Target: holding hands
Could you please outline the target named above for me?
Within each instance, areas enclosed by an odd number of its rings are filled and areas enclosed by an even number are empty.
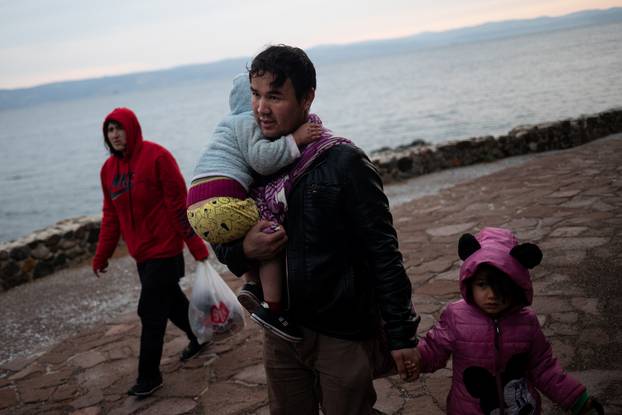
[[[414,348],[394,350],[391,353],[396,365],[397,370],[402,380],[409,382],[415,381],[419,378],[421,367],[420,363],[421,355],[415,346]]]

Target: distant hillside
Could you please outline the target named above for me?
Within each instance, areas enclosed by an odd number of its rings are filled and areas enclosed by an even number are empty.
[[[309,54],[318,59],[326,59],[349,60],[349,59],[401,53],[418,49],[505,38],[537,33],[582,27],[593,25],[603,25],[611,23],[622,22],[622,8],[612,8],[605,10],[588,10],[557,17],[541,17],[532,19],[503,21],[487,23],[476,26],[456,29],[440,32],[423,32],[411,36],[393,39],[369,41],[343,45],[322,45],[308,50]]]
[[[307,50],[314,63],[322,63],[401,53],[418,49],[495,39],[593,25],[601,25],[622,21],[622,8],[612,8],[605,10],[589,10],[558,17],[542,17],[533,19],[496,22],[441,32],[426,32],[406,37],[394,39],[370,41],[341,45],[321,45]],[[176,68],[83,80],[60,82],[28,88],[0,90],[0,110],[36,105],[41,103],[113,94],[123,91],[135,91],[209,79],[230,78],[244,69],[249,61],[250,56],[210,63],[180,66]]]
[[[0,90],[0,110],[35,105],[47,102],[75,99],[106,95],[116,94],[122,91],[126,92],[156,88],[198,80],[215,79],[225,77],[231,78],[244,70],[249,58],[237,58],[206,64],[185,65],[169,69],[120,75],[74,81],[57,82],[29,88]]]

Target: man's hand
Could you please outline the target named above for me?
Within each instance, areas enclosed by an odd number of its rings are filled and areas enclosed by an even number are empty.
[[[415,346],[414,348],[394,350],[391,353],[396,365],[397,370],[402,380],[409,382],[413,381],[419,378],[421,367],[420,363],[421,357],[419,352]]]
[[[251,228],[246,235],[243,241],[243,251],[247,258],[263,261],[276,257],[282,250],[287,242],[287,236],[282,226],[277,226],[271,221],[261,220]]]
[[[98,279],[102,273],[103,274],[107,272],[108,262],[107,260],[103,260],[99,258],[97,256],[93,259],[92,268],[93,272]]]
[[[93,271],[96,277],[99,278],[100,276],[100,274],[105,274],[107,271],[107,266],[99,269],[93,269]]]

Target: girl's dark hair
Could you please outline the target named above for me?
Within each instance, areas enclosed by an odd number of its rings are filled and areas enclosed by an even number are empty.
[[[513,305],[527,305],[527,300],[523,289],[518,286],[508,275],[497,268],[484,262],[483,264],[479,265],[473,276],[469,279],[468,283],[467,298],[469,302],[473,302],[472,286],[474,281],[474,277],[476,273],[483,271],[487,283],[491,288],[497,298],[501,301],[506,301]]]
[[[251,79],[256,76],[261,76],[267,72],[272,73],[275,78],[271,85],[273,87],[281,87],[289,77],[291,81],[298,101],[306,97],[310,90],[316,89],[316,72],[313,64],[307,55],[302,49],[285,45],[274,45],[268,47],[254,58],[249,69],[249,78]]]
[[[104,123],[103,127],[104,139],[104,144],[106,148],[111,154],[119,157],[123,157],[123,153],[114,149],[110,144],[107,135],[108,126],[111,124],[115,125],[117,128],[124,129],[123,125],[117,121],[115,120],[108,120]]]

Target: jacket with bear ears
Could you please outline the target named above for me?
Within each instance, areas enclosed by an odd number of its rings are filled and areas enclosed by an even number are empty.
[[[529,305],[534,297],[529,269],[538,264],[543,256],[534,244],[519,244],[516,238],[509,230],[497,228],[485,228],[475,237],[467,233],[460,239],[459,254],[464,261],[460,270],[460,288],[463,299],[449,304],[442,313],[440,319],[419,343],[418,348],[422,357],[422,371],[429,373],[445,367],[449,358],[452,358],[452,384],[447,400],[447,414],[484,414],[485,399],[498,399],[503,387],[508,385],[507,366],[518,358],[524,359],[524,375],[526,388],[534,403],[534,414],[540,414],[540,397],[536,389],[564,408],[569,409],[585,390],[584,386],[565,373],[553,355],[551,346],[542,331],[535,313],[530,307],[517,307],[494,319],[467,301],[467,282],[480,264],[487,263],[498,268],[510,277],[524,292]],[[469,368],[488,373],[496,387],[488,390],[482,385],[465,385],[464,372]],[[495,347],[496,339],[499,343],[498,351]],[[505,415],[513,413],[506,408]]]

